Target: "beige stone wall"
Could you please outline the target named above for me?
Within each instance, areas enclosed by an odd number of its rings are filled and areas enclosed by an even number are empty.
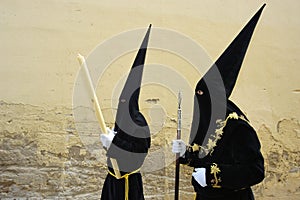
[[[175,30],[188,36],[204,47],[214,61],[256,10],[265,2],[267,5],[258,24],[243,65],[232,99],[247,113],[261,140],[263,153],[266,161],[266,179],[253,189],[258,200],[280,199],[298,199],[300,194],[299,156],[300,126],[299,72],[298,68],[299,58],[299,2],[295,0],[284,1],[197,1],[193,0],[185,1],[172,0],[158,1],[108,1],[46,0],[42,1],[2,0],[0,4],[0,56],[1,60],[0,69],[0,199],[98,199],[106,173],[104,152],[94,130],[86,130],[95,134],[87,137],[92,146],[87,146],[84,140],[77,130],[74,122],[72,106],[73,88],[79,68],[76,58],[78,52],[87,55],[100,43],[121,32],[147,26],[151,22],[153,26]],[[152,119],[148,112],[153,106],[162,105],[167,113],[163,129],[153,136],[151,151],[164,147],[168,149],[176,131],[176,98],[167,91],[145,86],[142,92],[140,102],[148,120],[153,122],[158,113]],[[164,168],[143,174],[146,199],[172,199],[174,178],[174,164],[169,164]],[[173,67],[181,73],[187,76],[191,84],[198,80],[198,75],[188,70],[184,70],[177,66],[189,66],[184,60],[165,52],[149,51],[147,63],[159,63]],[[108,126],[113,124],[111,101],[116,101],[110,97],[111,86],[109,74],[96,88]],[[181,199],[192,199],[193,191],[190,183],[191,169],[182,167],[180,185]],[[110,68],[114,74],[121,76],[130,67],[134,54],[128,54],[113,63]],[[185,141],[188,135],[186,120],[183,132]],[[192,116],[184,111],[187,119]],[[96,153],[89,151],[94,148]]]

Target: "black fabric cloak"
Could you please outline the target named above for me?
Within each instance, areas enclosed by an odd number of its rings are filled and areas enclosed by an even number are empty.
[[[216,145],[207,156],[199,159],[199,150],[193,151],[191,147],[185,154],[185,158],[181,158],[181,162],[195,168],[206,168],[206,182],[208,186],[202,188],[193,177],[192,179],[192,183],[197,194],[197,199],[206,200],[253,200],[254,198],[252,191],[250,187],[260,182],[264,179],[264,160],[260,150],[260,143],[255,131],[244,116],[245,115],[237,115],[240,111],[239,109],[233,113],[235,105],[229,101],[229,108],[225,126],[221,127],[222,131],[221,138],[216,143]],[[212,168],[216,169],[220,172],[213,173]]]
[[[186,164],[195,168],[206,168],[206,187],[202,187],[193,177],[192,182],[194,189],[197,194],[196,199],[207,200],[253,200],[254,198],[251,187],[264,179],[264,160],[260,150],[261,145],[255,131],[244,114],[229,98],[233,90],[245,55],[254,30],[263,9],[265,5],[263,5],[255,15],[251,19],[228,47],[198,83],[195,90],[194,103],[194,112],[189,145],[185,154],[180,160],[181,164]]]

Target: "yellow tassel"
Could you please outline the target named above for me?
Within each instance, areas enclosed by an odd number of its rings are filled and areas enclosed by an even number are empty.
[[[121,179],[124,178],[125,180],[125,200],[127,200],[130,198],[128,197],[129,191],[129,176],[135,173],[139,172],[140,169],[138,169],[130,173],[128,173],[124,175],[119,178],[117,178],[117,176],[111,172],[109,171],[108,171],[110,175],[111,175],[117,179]]]

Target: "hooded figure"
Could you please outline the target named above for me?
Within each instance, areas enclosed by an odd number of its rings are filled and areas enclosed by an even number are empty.
[[[251,19],[214,64],[197,84],[195,91],[194,102],[194,111],[189,144],[187,148],[183,141],[179,140],[173,141],[173,153],[181,153],[180,163],[189,165],[194,168],[192,183],[197,194],[196,199],[207,200],[253,200],[254,196],[250,187],[260,182],[264,179],[264,160],[260,151],[260,143],[256,133],[250,124],[244,113],[229,99],[235,84],[247,49],[254,30],[265,4],[264,4]]]
[[[101,134],[101,140],[104,147],[107,148],[107,163],[109,172],[104,183],[102,191],[101,199],[106,200],[144,200],[142,178],[139,170],[143,163],[151,144],[150,131],[147,122],[140,111],[138,102],[139,98],[141,82],[148,42],[151,26],[150,25],[139,50],[131,69],[126,82],[120,96],[116,117],[115,126],[113,130],[108,129],[109,134]],[[112,167],[110,157],[116,160],[121,174],[121,178],[117,178]]]

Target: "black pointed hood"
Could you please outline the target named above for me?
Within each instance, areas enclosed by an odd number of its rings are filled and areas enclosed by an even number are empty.
[[[256,13],[246,25],[240,32],[227,48],[217,60],[213,66],[213,67],[217,67],[222,78],[226,92],[226,96],[228,99],[232,92],[236,82],[243,61],[248,47],[255,28],[261,14],[266,4],[264,4]],[[205,79],[206,74],[203,78]],[[207,74],[209,75],[209,71]]]
[[[205,134],[213,134],[216,129],[216,120],[224,120],[228,114],[234,111],[239,115],[243,115],[242,111],[232,102],[228,100],[233,90],[244,58],[253,33],[259,18],[265,5],[265,3],[250,20],[231,43],[197,84],[195,91],[194,102],[194,109],[192,127],[191,126],[190,144],[195,143],[200,144],[207,142],[208,137]]]
[[[116,116],[115,128],[116,132],[119,129],[128,134],[133,134],[137,128],[148,126],[148,125],[144,117],[139,110],[139,102],[138,104],[139,99],[140,89],[144,65],[147,49],[148,42],[151,28],[151,23],[146,34],[138,52],[135,59],[123,89],[120,96],[119,101],[118,108]]]
[[[120,95],[114,130],[116,134],[107,152],[107,156],[111,158],[115,158],[117,161],[122,176],[126,173],[132,172],[138,169],[142,166],[151,144],[150,130],[146,120],[139,109],[139,97],[142,78],[147,48],[151,27],[150,25],[134,61],[130,71],[123,89]],[[110,161],[108,161],[108,166],[111,166]]]

